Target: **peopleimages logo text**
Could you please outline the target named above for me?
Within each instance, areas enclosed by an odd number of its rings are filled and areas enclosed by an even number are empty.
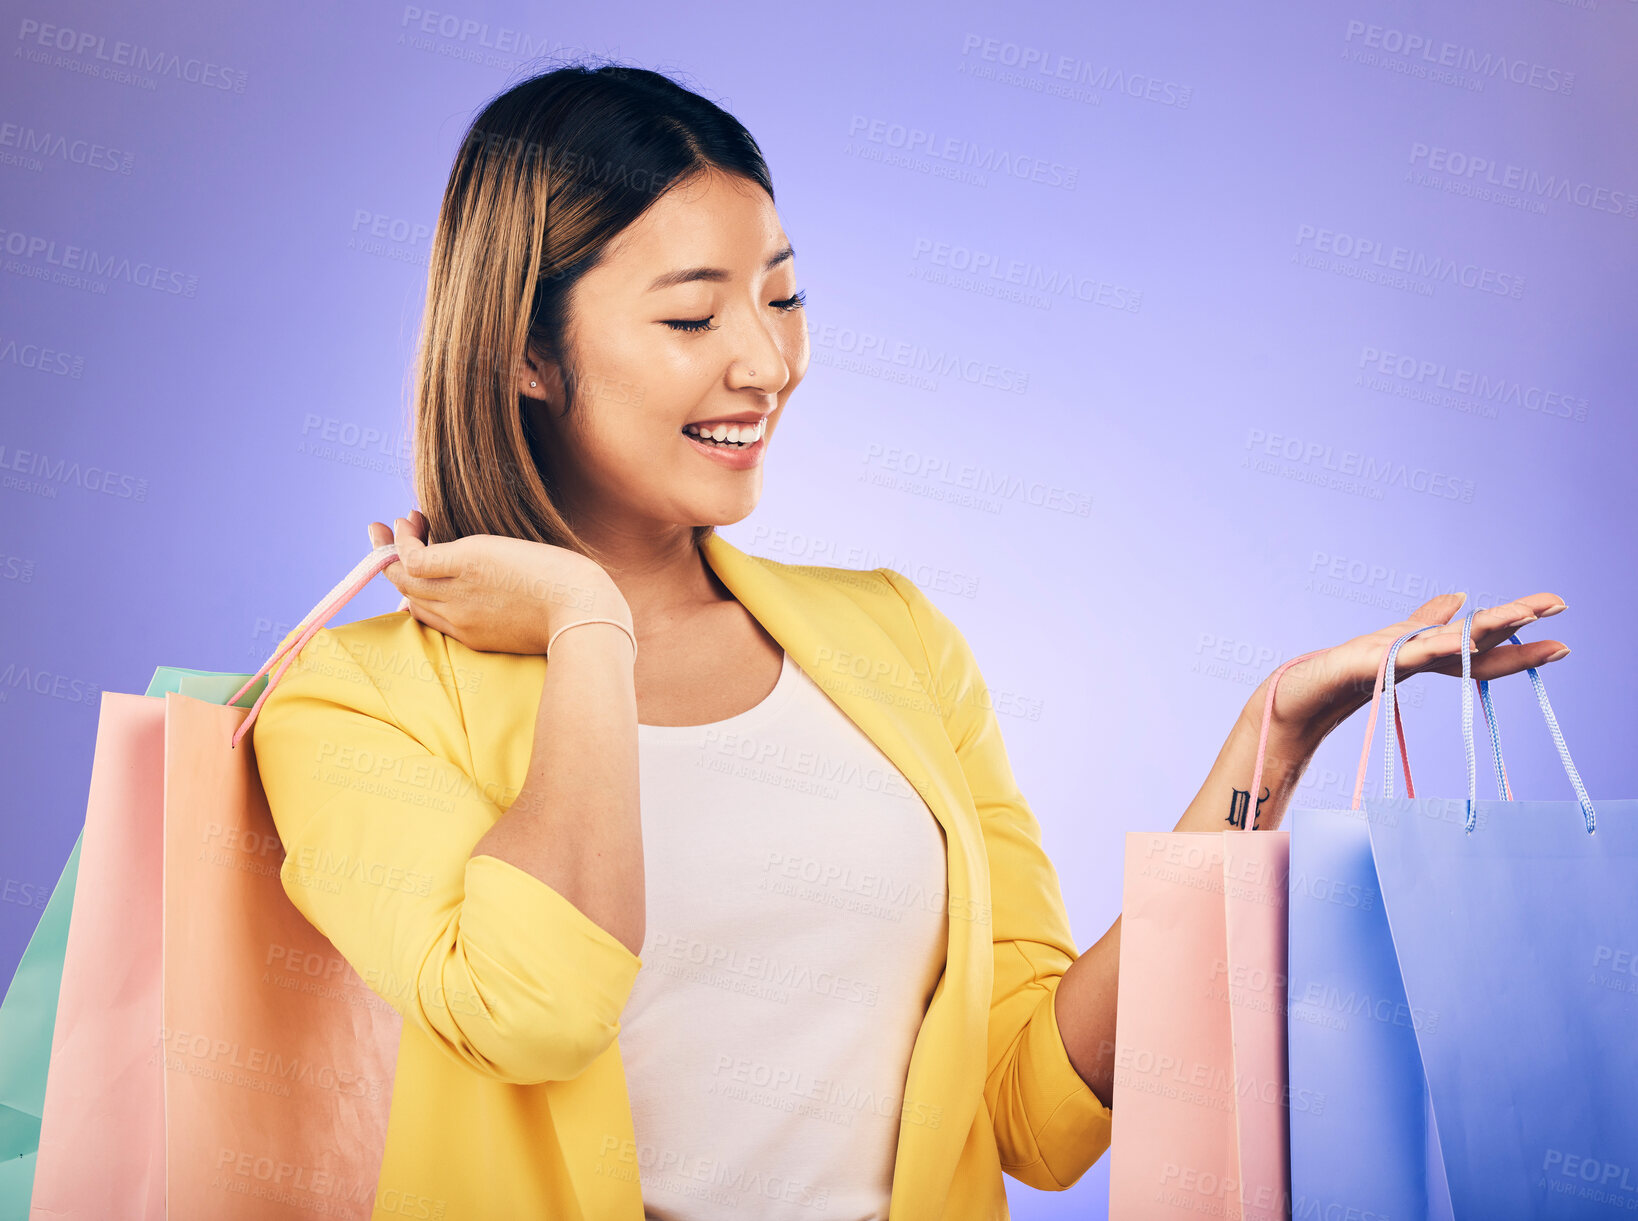
[[[1552,174],[1543,174],[1536,170],[1509,163],[1498,163],[1491,158],[1417,141],[1411,145],[1410,163],[1434,173],[1516,192],[1534,198],[1549,200],[1632,218],[1638,217],[1638,193],[1617,190],[1582,179]]]
[[[1369,483],[1403,487],[1442,498],[1471,502],[1476,488],[1472,481],[1411,465],[1399,460],[1383,460],[1354,450],[1340,449],[1328,443],[1313,441],[1251,428],[1245,446],[1248,450],[1290,462],[1311,465],[1362,479]]]
[[[1373,267],[1515,299],[1522,298],[1525,285],[1524,277],[1494,268],[1461,261],[1441,255],[1380,241],[1374,238],[1303,223],[1298,226],[1295,245],[1303,250],[1334,257],[1352,265],[1368,264]]]
[[[1575,73],[1520,57],[1434,38],[1422,33],[1368,23],[1362,20],[1352,19],[1346,23],[1345,41],[1398,57],[1471,74],[1482,79],[1504,79],[1511,83],[1568,96],[1573,92]]]
[[[1400,382],[1467,397],[1484,404],[1499,404],[1544,415],[1584,422],[1587,418],[1589,406],[1587,399],[1507,377],[1367,345],[1362,348],[1358,363],[1360,370],[1396,379]]]

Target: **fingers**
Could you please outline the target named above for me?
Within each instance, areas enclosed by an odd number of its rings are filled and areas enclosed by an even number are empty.
[[[431,605],[405,598],[406,606],[401,606],[400,610],[407,609],[416,621],[447,635],[456,635],[451,623]]]
[[[1543,592],[1479,611],[1473,618],[1471,638],[1472,674],[1484,678],[1493,677],[1480,669],[1480,658],[1496,650],[1518,630],[1532,622],[1563,612],[1565,602],[1555,594]],[[1460,674],[1462,622],[1447,617],[1442,626],[1407,641],[1396,658],[1396,670],[1412,673],[1434,670],[1443,673]],[[1521,661],[1500,673],[1513,673],[1545,662],[1564,645],[1556,641],[1536,641],[1511,648],[1528,650]],[[1458,595],[1443,595],[1430,601],[1423,609],[1434,608],[1436,614],[1445,609],[1434,604],[1454,599]],[[1486,661],[1486,665],[1512,664]]]
[[[393,533],[391,528],[379,522],[371,522],[366,529],[373,549],[393,542]],[[404,574],[402,563],[392,562],[383,571],[388,580],[402,593],[401,579]],[[406,596],[401,601],[397,609],[401,611],[409,607],[409,600]]]
[[[368,534],[372,547],[378,547],[395,541],[395,529],[379,522],[371,522],[368,527]],[[424,543],[427,535],[427,525],[425,517],[416,509],[411,514],[409,519],[414,533]]]
[[[1482,610],[1474,616],[1472,627],[1472,646],[1475,652],[1497,645],[1507,640],[1517,630],[1540,618],[1561,612],[1565,607],[1563,600],[1552,593],[1540,593],[1493,608]],[[1461,622],[1453,622],[1441,630],[1427,634],[1436,637],[1450,636],[1453,645],[1452,651],[1460,656]]]
[[[428,554],[432,551],[418,535],[408,518],[398,517],[393,522],[394,541],[397,546],[400,565],[395,566],[403,569],[398,585],[403,592],[415,598],[434,596],[437,564]]]
[[[1500,644],[1470,659],[1470,675],[1477,680],[1491,681],[1534,668],[1539,668],[1568,655],[1569,649],[1556,639],[1516,644]],[[1426,666],[1425,671],[1461,677],[1460,655],[1449,657]]]
[[[395,542],[399,558],[384,569],[384,573],[404,597],[398,609],[418,609],[410,603],[436,602],[444,595],[445,586],[426,571],[431,568],[435,576],[439,564],[435,561],[429,564],[428,559],[437,549],[427,547],[424,541],[427,528],[425,517],[413,510],[410,518],[395,518],[391,527],[372,521],[367,528],[372,548]]]
[[[1465,602],[1466,593],[1446,593],[1434,597],[1419,607],[1407,617],[1408,621],[1418,626],[1436,623],[1448,623]]]
[[[411,579],[432,580],[444,580],[461,576],[464,570],[464,563],[470,544],[469,540],[459,539],[440,544],[427,545],[424,540],[426,529],[424,517],[418,528],[407,518],[396,518],[394,522],[395,538],[399,546],[399,555]]]

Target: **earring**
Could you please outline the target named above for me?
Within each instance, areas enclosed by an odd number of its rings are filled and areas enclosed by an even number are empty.
[[[537,382],[532,380],[530,383],[531,388],[532,387],[536,387],[537,386]]]

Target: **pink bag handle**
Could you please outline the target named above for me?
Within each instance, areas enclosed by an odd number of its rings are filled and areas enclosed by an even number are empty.
[[[1272,710],[1278,685],[1281,677],[1286,670],[1302,661],[1319,655],[1328,650],[1317,650],[1287,660],[1275,669],[1270,677],[1262,718],[1247,813],[1241,825],[1240,830],[1254,829],[1262,777],[1264,770],[1267,742],[1271,725]]]
[[[1272,710],[1279,681],[1285,670],[1307,659],[1321,655],[1330,650],[1317,650],[1286,660],[1271,674],[1262,718],[1249,803],[1249,813],[1240,829],[1244,830],[1253,827],[1264,768],[1267,742],[1271,724]],[[1411,776],[1402,723],[1396,703],[1393,714],[1402,763],[1405,771],[1407,790],[1411,791]],[[1370,707],[1370,716],[1366,739],[1367,755],[1377,715],[1377,702],[1387,659],[1385,655],[1377,680],[1377,690]],[[1359,779],[1362,784],[1365,763],[1362,757]],[[1359,785],[1356,784],[1354,804],[1358,805]]]
[[[1415,798],[1414,785],[1406,752],[1402,719],[1396,694],[1395,661],[1400,648],[1404,643],[1421,633],[1448,625],[1435,623],[1424,625],[1402,635],[1385,652],[1380,662],[1370,707],[1351,806],[1352,810],[1359,810],[1369,752],[1373,737],[1379,703],[1385,694],[1397,734],[1405,777],[1407,798]],[[1490,728],[1503,790],[1507,788],[1495,726],[1490,712],[1488,692],[1483,690],[1486,722]],[[1389,744],[1384,742],[1383,797],[1392,797],[1392,756]]]
[[[1407,758],[1404,753],[1404,738],[1398,703],[1394,694],[1395,683],[1390,679],[1390,672],[1400,647],[1407,641],[1423,632],[1443,627],[1444,624],[1433,623],[1424,625],[1402,635],[1385,652],[1379,664],[1350,808],[1358,811],[1377,716],[1378,706],[1386,689],[1391,716],[1398,731],[1405,776],[1407,798],[1415,798],[1414,787]],[[1385,742],[1384,796],[1392,795],[1391,754],[1387,750]]]
[[[301,621],[294,633],[285,640],[227,703],[233,706],[258,679],[275,665],[279,666],[231,739],[231,747],[236,749],[241,739],[250,729],[265,701],[304,645],[333,618],[335,614],[376,576],[398,559],[396,543],[389,543],[375,548],[356,565]]]

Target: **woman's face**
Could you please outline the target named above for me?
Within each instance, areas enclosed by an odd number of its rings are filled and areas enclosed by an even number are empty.
[[[806,372],[810,351],[792,253],[771,199],[753,182],[709,171],[667,192],[611,244],[601,264],[583,276],[570,294],[567,344],[580,379],[572,412],[564,418],[562,380],[555,362],[541,361],[522,375],[519,393],[535,400],[533,415],[549,440],[543,448],[552,488],[573,527],[596,536],[660,537],[668,529],[736,523],[751,512],[761,495],[763,458],[788,398]],[[689,436],[696,429],[741,440],[743,446],[717,445]]]

